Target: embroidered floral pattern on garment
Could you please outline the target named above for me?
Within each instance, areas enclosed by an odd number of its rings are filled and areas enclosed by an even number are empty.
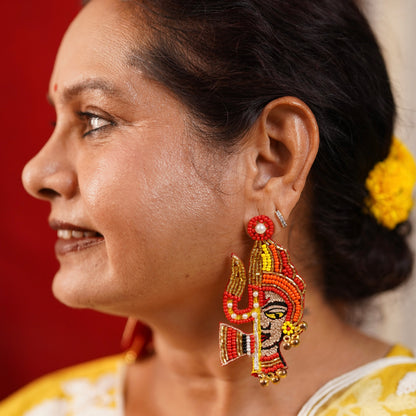
[[[101,376],[94,383],[87,379],[78,379],[72,380],[62,383],[61,389],[63,394],[62,398],[46,400],[24,414],[24,416],[120,416],[119,412],[116,407],[115,395],[116,377],[111,374]]]
[[[402,416],[406,415],[416,415],[416,396],[405,393],[399,396],[398,394],[391,394],[384,398],[382,378],[373,378],[361,382],[351,388],[350,393],[346,399],[330,406],[324,414],[338,416],[351,416],[355,415],[366,416],[387,416],[398,415]]]
[[[416,392],[416,372],[410,372],[406,374],[406,375],[399,383],[396,393],[399,396]]]
[[[43,402],[31,410],[25,413],[24,416],[34,416],[65,415],[67,406],[66,400],[60,399],[51,399]]]

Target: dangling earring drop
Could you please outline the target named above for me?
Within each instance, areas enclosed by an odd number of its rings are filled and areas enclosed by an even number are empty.
[[[291,263],[287,251],[271,240],[274,230],[274,224],[269,217],[261,215],[251,219],[248,224],[247,231],[249,235],[254,241],[254,246],[251,251],[248,273],[248,283],[246,277],[246,271],[243,263],[236,255],[232,254],[232,266],[231,275],[223,299],[223,307],[225,314],[229,321],[235,324],[241,324],[251,322],[253,326],[253,334],[247,334],[227,324],[220,324],[220,358],[223,365],[235,360],[242,356],[247,355],[252,356],[252,375],[258,377],[261,385],[268,385],[270,381],[276,383],[287,374],[287,366],[280,349],[282,342],[284,348],[288,349],[299,344],[299,336],[307,327],[306,323],[302,321],[304,306],[305,284]],[[248,295],[248,308],[239,310],[238,304],[247,285]],[[280,223],[287,225],[279,210],[282,219]]]
[[[138,359],[150,354],[152,349],[152,334],[150,328],[149,328],[134,318],[129,317],[122,335],[121,344],[122,349],[126,351],[125,354],[124,359],[127,364],[132,364]]]

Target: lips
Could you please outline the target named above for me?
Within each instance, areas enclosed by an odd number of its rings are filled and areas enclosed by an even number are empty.
[[[103,235],[96,231],[73,224],[56,221],[51,221],[50,226],[57,231],[57,235],[58,239],[55,245],[55,252],[58,257],[69,253],[79,252],[85,250],[102,243],[104,239]]]
[[[266,334],[262,333],[261,336],[261,342],[263,343],[269,339],[271,335],[270,333]]]

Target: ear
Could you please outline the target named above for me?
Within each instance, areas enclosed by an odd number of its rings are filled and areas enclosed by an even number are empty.
[[[302,101],[294,97],[282,97],[271,102],[266,106],[247,137],[246,152],[248,166],[246,180],[247,214],[247,220],[256,215],[263,214],[272,217],[275,210],[279,210],[287,220],[299,200],[319,147],[319,132],[315,117],[307,105]]]

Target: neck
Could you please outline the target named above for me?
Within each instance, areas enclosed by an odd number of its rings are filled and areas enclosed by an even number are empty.
[[[380,356],[385,353],[386,346],[381,347],[346,325],[338,316],[331,307],[324,302],[320,295],[311,291],[308,295],[308,309],[304,319],[308,322],[309,328],[301,337],[301,345],[293,350],[282,353],[288,365],[288,377],[275,385],[261,387],[256,378],[251,376],[251,358],[242,357],[226,366],[220,366],[218,332],[219,322],[225,322],[220,296],[216,302],[208,302],[204,305],[199,300],[198,305],[183,305],[182,312],[173,319],[159,318],[150,323],[154,333],[155,355],[143,366],[140,362],[131,368],[129,385],[147,391],[150,396],[167,398],[161,404],[159,400],[160,412],[151,414],[173,415],[178,414],[184,415],[197,413],[203,415],[229,415],[248,413],[247,405],[255,411],[271,409],[275,412],[287,415],[296,414],[307,399],[321,386],[330,379]],[[148,380],[152,378],[152,389],[149,390]],[[204,299],[213,299],[207,295]],[[146,379],[146,386],[141,380]],[[144,403],[138,404],[143,409]],[[337,358],[342,354],[343,360]],[[143,371],[148,373],[144,378]]]

